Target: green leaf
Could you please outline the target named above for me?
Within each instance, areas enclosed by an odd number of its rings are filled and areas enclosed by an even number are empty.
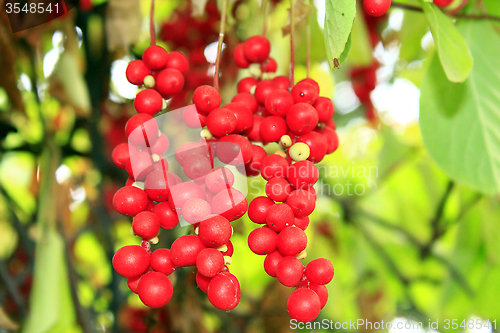
[[[473,66],[473,59],[466,42],[449,17],[444,14],[438,7],[433,4],[428,3],[421,0],[422,7],[427,17],[439,57],[440,61],[449,80],[453,82],[463,82],[469,75]]]
[[[399,38],[401,43],[400,58],[410,62],[418,59],[420,54],[424,52],[424,51],[421,45],[421,40],[428,30],[427,22],[423,18],[423,14],[419,12],[405,11],[404,15],[404,19]]]
[[[373,60],[371,44],[367,28],[366,23],[362,15],[359,15],[355,17],[350,38],[352,39],[352,45],[350,55],[351,65],[356,66],[369,66]]]
[[[493,15],[500,16],[500,2],[497,0],[483,0],[484,4],[486,7],[489,14]]]
[[[489,22],[469,22],[459,27],[469,44],[472,54],[476,60],[475,66],[466,82],[459,84],[449,82],[435,55],[422,85],[420,105],[420,125],[424,143],[430,155],[441,168],[451,177],[456,180],[485,193],[498,193],[500,189],[500,95],[497,90],[500,85],[500,69],[496,64],[500,50],[500,39]]]
[[[37,243],[33,286],[30,297],[30,312],[22,331],[24,333],[62,333],[69,332],[75,323],[75,315],[70,290],[65,260],[65,249],[63,241],[60,235],[51,229],[47,229],[45,236]]]
[[[326,0],[325,30],[324,33],[327,58],[331,69],[333,70],[339,67],[342,54],[348,46],[349,37],[352,29],[354,18],[356,14],[356,1],[352,0]],[[345,60],[347,57],[348,52],[343,55]]]

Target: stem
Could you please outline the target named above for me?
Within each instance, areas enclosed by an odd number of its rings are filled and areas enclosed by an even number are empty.
[[[295,12],[295,7],[294,0],[290,0],[291,7],[290,20],[290,73],[290,87],[291,89],[294,85],[294,69],[295,65],[294,48],[294,34]]]
[[[311,34],[309,20],[309,14],[308,17],[306,19],[306,77],[309,78],[310,74],[310,67],[311,47]]]
[[[490,20],[500,22],[500,17],[486,14],[477,15],[461,14],[456,14],[446,13],[444,14],[458,18],[476,20]],[[413,11],[422,12],[424,11],[421,7],[404,4],[396,2],[392,2],[391,5],[393,7],[400,8]]]
[[[224,0],[223,3],[221,11],[221,18],[218,44],[217,53],[213,83],[214,87],[218,90],[219,90],[219,74],[220,60],[221,56],[224,37],[225,28],[226,20],[226,12],[227,8],[228,0]]]
[[[263,0],[262,6],[263,8],[263,25],[262,36],[265,36],[267,32],[267,21],[269,9],[269,0]]]
[[[150,31],[151,45],[156,45],[155,27],[154,24],[154,1],[156,0],[151,0],[150,19]]]

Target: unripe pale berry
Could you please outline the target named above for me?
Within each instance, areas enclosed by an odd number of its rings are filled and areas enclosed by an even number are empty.
[[[293,144],[288,151],[289,156],[295,161],[303,161],[308,159],[310,155],[310,149],[308,145],[302,142],[298,142],[294,144]]]

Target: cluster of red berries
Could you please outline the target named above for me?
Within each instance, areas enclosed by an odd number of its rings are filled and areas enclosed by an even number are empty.
[[[372,16],[381,16],[387,12],[391,5],[391,0],[364,0],[363,3],[364,8],[367,13]],[[442,8],[449,6],[454,0],[433,0],[433,3],[439,7]]]

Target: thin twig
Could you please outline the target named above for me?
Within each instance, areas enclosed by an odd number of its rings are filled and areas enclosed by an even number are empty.
[[[270,2],[269,0],[263,0],[262,9],[263,7],[263,23],[262,36],[266,37],[265,36],[267,32],[267,24],[268,14],[269,10]]]
[[[290,13],[290,75],[290,87],[291,89],[294,85],[294,69],[295,65],[294,46],[294,34],[295,12],[295,7],[294,0],[290,0],[290,4],[291,8]]]
[[[9,293],[12,299],[16,305],[20,310],[22,314],[26,314],[26,305],[24,299],[19,290],[17,283],[9,273],[6,264],[2,261],[0,261],[0,280],[4,286],[6,291]]]
[[[154,1],[156,0],[151,0],[150,19],[150,31],[151,45],[156,45],[156,35],[154,23]]]
[[[462,287],[469,297],[473,297],[475,293],[471,286],[469,284],[456,267],[453,266],[453,264],[443,257],[437,254],[433,253],[432,252],[431,256],[439,261],[447,267],[450,273],[452,278],[455,279],[458,284]]]
[[[218,90],[219,90],[219,74],[220,60],[221,56],[224,37],[226,20],[226,15],[228,0],[224,0],[222,5],[221,14],[221,18],[219,34],[217,53],[213,83],[214,87]]]
[[[500,17],[486,14],[477,15],[463,14],[452,14],[448,13],[444,13],[450,16],[463,19],[480,20],[489,20],[496,21],[500,22]],[[423,12],[423,9],[420,7],[396,2],[392,1],[391,6],[393,7],[419,12]]]
[[[309,78],[310,74],[310,67],[311,49],[311,38],[310,21],[309,19],[310,13],[306,19],[306,77]]]

